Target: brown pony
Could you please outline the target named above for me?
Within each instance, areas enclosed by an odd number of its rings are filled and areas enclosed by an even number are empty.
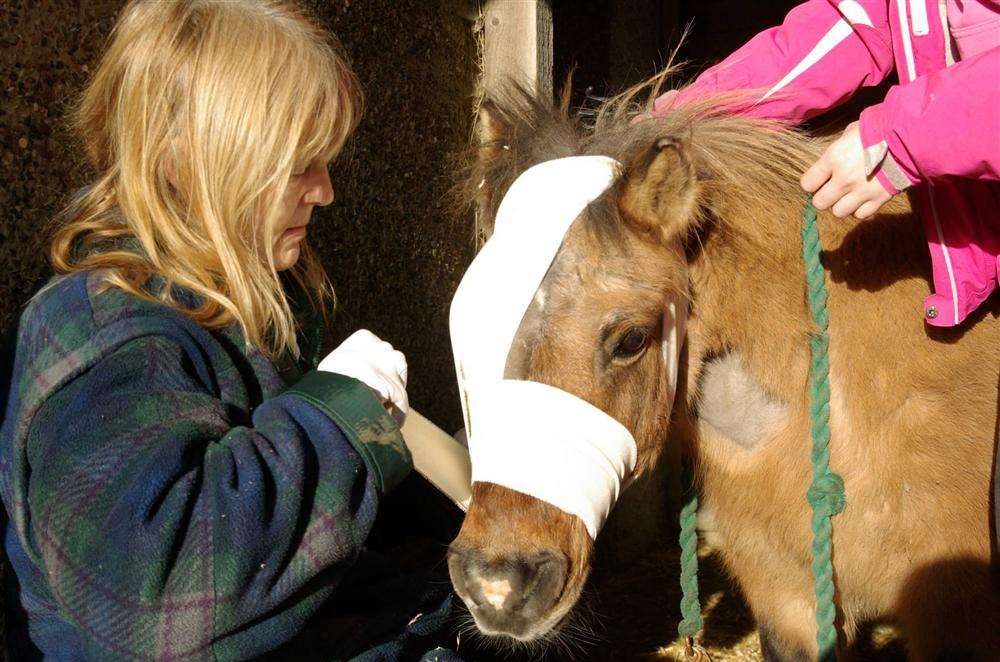
[[[631,430],[639,448],[638,473],[647,472],[667,444],[679,444],[694,461],[702,503],[702,540],[715,547],[755,614],[767,660],[810,659],[816,656],[810,517],[805,495],[811,475],[807,377],[811,323],[806,306],[800,230],[804,199],[797,178],[819,153],[821,144],[781,127],[726,115],[709,104],[634,123],[625,98],[602,108],[594,127],[583,128],[565,112],[517,93],[485,103],[479,119],[483,140],[468,178],[465,197],[479,206],[485,235],[502,196],[518,174],[540,161],[578,154],[606,154],[624,164],[618,181],[578,217],[522,323],[506,376],[553,384],[603,409]],[[921,303],[929,288],[929,262],[921,225],[901,196],[866,223],[819,214],[830,299],[832,468],[846,480],[847,508],[834,519],[833,553],[841,653],[846,652],[862,621],[893,616],[904,628],[911,659],[996,659],[1000,652],[1000,588],[991,567],[990,495],[1000,373],[1000,327],[997,302],[957,329],[934,329],[923,324]],[[594,546],[581,521],[545,503],[494,484],[476,483],[466,520],[448,555],[452,582],[484,634],[526,642],[547,640],[568,622],[591,568]],[[666,421],[668,393],[658,344],[664,297],[670,291],[690,300],[687,341],[673,417]]]

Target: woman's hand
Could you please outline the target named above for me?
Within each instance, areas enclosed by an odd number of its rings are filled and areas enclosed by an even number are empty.
[[[371,332],[363,329],[354,333],[319,363],[317,370],[340,374],[359,380],[373,390],[401,425],[408,411],[408,400],[406,389],[408,368],[405,356],[393,348],[391,344],[380,339]]]
[[[892,197],[875,177],[866,175],[864,150],[857,122],[852,122],[839,138],[830,144],[820,159],[803,174],[800,180],[802,188],[813,195],[813,203],[818,210],[831,208],[834,215],[840,218],[853,214],[858,219],[868,218]]]

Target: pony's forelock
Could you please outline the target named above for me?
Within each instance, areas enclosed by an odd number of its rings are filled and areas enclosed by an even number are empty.
[[[658,74],[606,100],[588,114],[594,118],[587,123],[569,108],[568,80],[558,104],[540,100],[523,86],[511,83],[491,94],[486,102],[507,128],[501,151],[494,150],[495,158],[484,157],[484,145],[476,145],[468,156],[464,180],[456,190],[460,209],[472,208],[482,188],[494,192],[485,208],[479,209],[477,235],[481,241],[491,233],[494,214],[504,191],[523,170],[546,160],[575,155],[608,155],[627,166],[664,137],[682,140],[698,167],[698,175],[706,186],[706,200],[739,201],[754,206],[774,203],[775,195],[789,199],[801,197],[797,184],[799,177],[817,153],[816,143],[796,130],[782,123],[738,115],[732,109],[749,105],[755,91],[726,92],[653,114],[653,102],[680,76],[682,65],[671,65]],[[614,237],[619,231],[620,218],[606,209],[597,209],[587,217],[596,230]]]

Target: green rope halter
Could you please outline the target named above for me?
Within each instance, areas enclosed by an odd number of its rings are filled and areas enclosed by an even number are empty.
[[[816,328],[810,339],[811,355],[810,384],[810,410],[812,441],[811,459],[813,470],[812,482],[807,492],[807,499],[812,509],[813,555],[812,566],[816,599],[818,658],[821,662],[833,662],[836,658],[837,631],[835,625],[836,611],[831,557],[832,517],[843,510],[845,503],[843,478],[829,469],[829,350],[827,299],[824,270],[820,260],[821,246],[817,221],[817,213],[810,196],[803,211],[803,253],[807,283],[808,303]],[[697,491],[692,476],[688,494],[680,515],[681,581],[683,596],[681,602],[682,619],[677,632],[688,641],[688,652],[694,651],[694,639],[703,626],[698,594],[696,517],[698,505]]]

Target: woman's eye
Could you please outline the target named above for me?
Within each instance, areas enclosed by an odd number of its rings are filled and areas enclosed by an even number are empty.
[[[626,359],[631,358],[637,355],[645,349],[649,342],[649,334],[647,330],[641,328],[635,327],[628,330],[620,339],[614,349],[613,354],[613,358],[618,359]]]

